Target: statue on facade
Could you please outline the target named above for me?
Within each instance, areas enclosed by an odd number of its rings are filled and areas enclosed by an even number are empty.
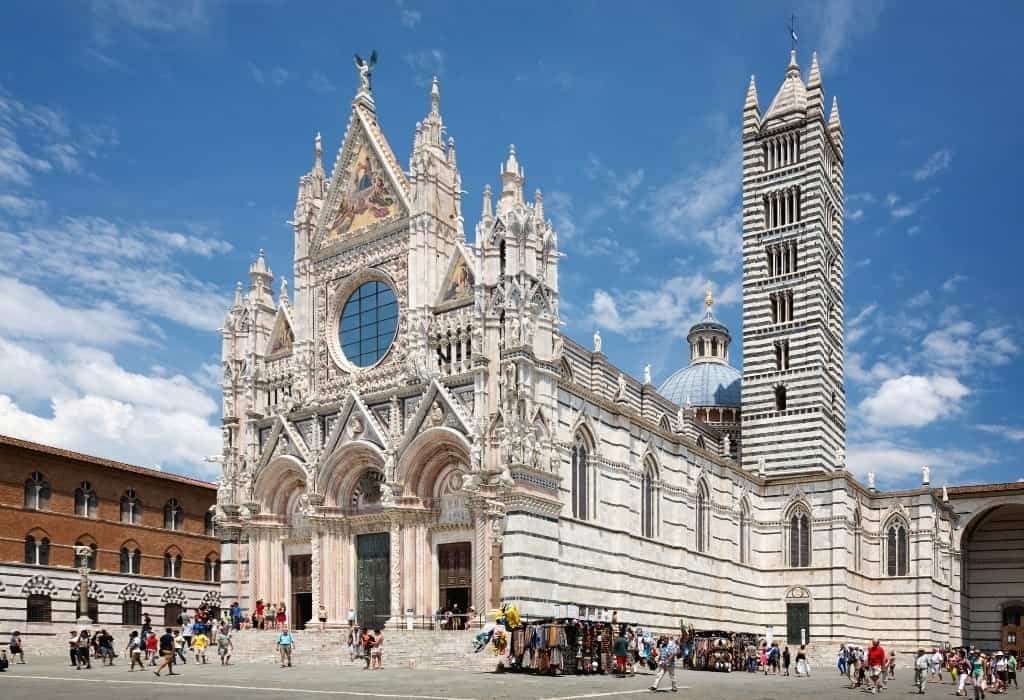
[[[468,474],[463,474],[461,478],[461,491],[472,492],[479,490],[479,473],[470,473]]]
[[[729,433],[723,434],[722,443],[723,456],[727,458],[731,456],[731,439]]]
[[[601,336],[599,330],[595,330],[593,337],[593,350],[596,354],[602,352],[602,341]]]
[[[684,407],[679,407],[677,411],[676,419],[677,423],[677,432],[683,432],[686,424],[686,416]]]
[[[360,76],[360,91],[371,92],[371,83],[373,70],[377,62],[377,53],[374,49],[367,61],[357,54],[354,55],[354,61]]]
[[[554,359],[557,360],[561,359],[564,351],[564,341],[561,334],[557,329],[554,332],[554,336],[552,354]]]
[[[842,446],[837,446],[835,453],[835,466],[840,467],[844,466],[845,462],[845,454]]]
[[[930,485],[930,466],[923,466],[921,470],[922,472],[922,485]]]
[[[469,454],[470,458],[470,468],[474,471],[480,471],[482,464],[482,447],[479,440],[475,440],[471,445]]]
[[[766,475],[766,461],[764,457],[760,457],[758,460],[758,469],[759,475],[764,476]]]
[[[521,334],[522,342],[529,343],[532,341],[533,333],[533,319],[531,313],[528,312],[523,316]]]
[[[515,481],[508,466],[504,465],[498,477],[498,485],[507,488],[511,488],[515,486]]]
[[[395,497],[393,488],[388,483],[380,483],[380,502],[382,506],[393,506],[395,503]]]
[[[645,385],[652,384],[652,375],[651,366],[649,363],[645,365],[643,372],[643,381]]]
[[[619,373],[617,380],[617,387],[615,397],[615,401],[625,401],[627,397],[626,395],[627,389],[626,379],[622,373]]]
[[[518,344],[522,341],[521,332],[521,326],[519,318],[516,316],[512,316],[510,323],[510,344]]]
[[[868,488],[871,490],[875,490],[876,487],[875,482],[875,472],[868,472],[867,476]]]

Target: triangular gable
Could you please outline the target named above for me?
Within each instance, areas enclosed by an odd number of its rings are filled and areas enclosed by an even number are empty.
[[[274,423],[269,436],[266,441],[258,463],[257,471],[265,467],[274,456],[281,454],[291,454],[299,458],[308,465],[311,460],[310,450],[301,436],[281,415],[274,417]],[[287,442],[288,449],[284,448],[285,441],[281,441],[283,436]]]
[[[364,106],[358,104],[353,107],[353,113],[345,139],[339,151],[325,203],[322,208],[316,231],[313,250],[332,245],[345,238],[355,235],[371,227],[390,223],[407,216],[410,209],[408,194],[409,186],[395,156],[379,128],[374,114]]]
[[[267,358],[272,359],[289,355],[293,349],[295,338],[289,310],[285,304],[281,304],[276,315],[272,331],[266,352]]]
[[[398,451],[400,455],[420,433],[433,427],[445,426],[455,429],[472,438],[474,432],[471,426],[471,420],[465,416],[459,403],[435,377],[430,382],[413,418],[409,421]],[[435,409],[439,409],[439,414]]]
[[[470,257],[466,252],[461,244],[457,243],[442,284],[436,305],[451,304],[459,302],[472,302],[474,294],[474,287],[476,278],[474,266]]]
[[[373,443],[382,449],[386,449],[388,443],[387,434],[371,411],[367,407],[355,391],[350,391],[337,416],[322,452],[321,461],[325,462],[345,439],[365,440]]]

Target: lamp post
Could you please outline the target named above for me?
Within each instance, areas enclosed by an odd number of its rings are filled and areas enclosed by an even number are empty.
[[[92,554],[91,548],[87,546],[75,546],[75,552],[76,558],[81,565],[77,568],[80,575],[79,614],[77,621],[78,626],[83,629],[87,629],[91,626],[92,622],[88,614],[88,580],[89,568],[88,566],[89,558]]]

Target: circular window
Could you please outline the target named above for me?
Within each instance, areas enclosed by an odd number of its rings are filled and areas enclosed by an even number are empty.
[[[342,312],[340,324],[340,341],[343,352],[348,361],[359,367],[368,367],[374,365],[386,354],[392,343],[396,334],[398,318],[398,305],[394,292],[385,282],[371,281],[359,286],[346,301]]]

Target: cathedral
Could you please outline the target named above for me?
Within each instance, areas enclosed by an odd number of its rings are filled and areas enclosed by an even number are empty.
[[[528,193],[520,154],[510,146],[494,188],[485,184],[475,224],[467,238],[455,141],[445,137],[438,81],[431,86],[427,115],[415,125],[411,155],[404,169],[383,132],[370,82],[372,63],[359,62],[360,80],[342,142],[328,173],[318,135],[309,172],[300,177],[293,218],[294,252],[290,281],[277,284],[262,251],[249,270],[249,289],[239,286],[223,327],[223,473],[218,490],[217,525],[222,541],[222,597],[251,609],[257,600],[286,603],[298,625],[325,607],[330,625],[343,624],[352,608],[363,625],[399,624],[452,606],[484,612],[513,601],[528,616],[574,616],[616,611],[619,619],[666,631],[685,624],[819,643],[882,638],[899,648],[962,641],[992,646],[1014,637],[1024,610],[1024,579],[999,579],[1008,562],[1024,563],[1024,544],[1012,523],[1024,517],[1024,484],[933,488],[925,466],[919,488],[883,492],[846,471],[844,369],[844,133],[836,97],[827,102],[816,54],[805,76],[793,51],[776,94],[763,112],[753,76],[742,108],[743,369],[731,365],[729,329],[717,320],[710,288],[704,317],[689,330],[689,362],[658,387],[623,372],[603,352],[599,333],[585,344],[561,334],[558,234],[545,214],[542,192]],[[1015,531],[1015,546],[991,550]]]

